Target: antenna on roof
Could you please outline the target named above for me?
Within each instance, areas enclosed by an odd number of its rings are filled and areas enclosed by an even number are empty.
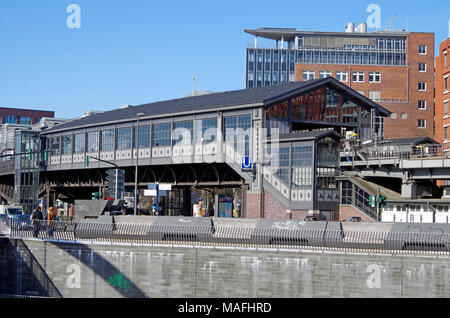
[[[195,76],[193,73],[192,80],[192,96],[195,96]]]

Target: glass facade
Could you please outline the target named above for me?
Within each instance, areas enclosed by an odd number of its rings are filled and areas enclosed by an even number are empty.
[[[95,153],[99,151],[99,132],[97,131],[93,132],[91,132],[87,133],[87,140],[86,145],[87,143],[87,152],[91,153]]]
[[[172,133],[171,123],[163,123],[161,124],[154,124],[153,127],[152,132],[153,130],[152,139],[152,146],[171,146],[171,131]]]
[[[174,145],[192,145],[194,136],[193,129],[193,121],[185,121],[181,122],[175,122],[174,125]]]
[[[217,118],[211,118],[207,119],[197,120],[196,125],[196,143],[206,143],[215,142],[217,137]]]
[[[234,144],[234,150],[243,156],[250,156],[251,117],[250,115],[243,115],[241,116],[233,116],[224,118],[224,132],[225,142],[229,144]]]
[[[112,129],[108,129],[110,130],[105,130],[101,132],[101,151],[114,151],[115,138],[114,137],[114,130]]]
[[[117,129],[116,136],[116,150],[127,150],[131,149],[132,139],[132,134],[131,136],[132,131],[130,126],[126,128],[121,128]]]
[[[15,116],[7,115],[5,118],[5,123],[10,124],[17,124],[17,117]]]
[[[32,120],[31,117],[29,117],[21,116],[20,119],[20,124],[25,125],[30,125],[32,124]]]
[[[50,143],[51,155],[54,156],[59,156],[61,152],[60,143],[60,137],[53,137],[50,139]]]
[[[62,155],[72,155],[73,137],[72,135],[67,135],[69,136],[63,136],[62,139]]]
[[[151,135],[150,130],[150,125],[139,125],[139,137],[138,135],[139,141],[139,148],[149,148],[150,146],[150,140]],[[136,129],[134,126],[133,131],[133,147],[136,148],[136,140],[137,136],[136,133]]]
[[[296,146],[292,148],[292,187],[300,189],[308,189],[312,188],[313,174],[313,146]]]
[[[76,134],[74,138],[74,153],[77,154],[81,154],[85,152],[85,134]]]
[[[337,142],[331,138],[325,138],[318,141],[317,146],[317,169],[316,173],[317,183],[317,188],[322,189],[333,189],[337,188],[336,177],[339,173],[339,156],[338,151],[339,147]]]
[[[339,64],[362,65],[375,65],[406,66],[406,37],[371,37],[361,38],[341,36],[333,36],[298,36],[298,49],[295,49],[295,45],[290,45],[288,50],[284,49],[257,49],[251,48],[247,49],[247,88],[275,85],[285,82],[291,82],[295,81],[295,63],[310,64]],[[258,72],[262,76],[255,79],[254,75]],[[254,57],[257,56],[256,63]]]

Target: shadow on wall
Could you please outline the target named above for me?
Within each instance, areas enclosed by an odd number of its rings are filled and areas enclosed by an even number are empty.
[[[88,267],[94,272],[96,276],[101,278],[109,285],[113,287],[125,298],[147,298],[146,293],[133,283],[134,282],[121,272],[120,270],[99,254],[86,245],[79,243],[75,245],[53,242],[48,242],[58,248],[63,250],[74,258]],[[83,255],[90,255],[87,257],[83,257]]]
[[[5,239],[0,243],[2,252],[0,256],[0,268],[1,272],[0,277],[0,294],[20,296],[32,296],[43,297],[62,298],[62,295],[47,274],[45,270],[33,255],[26,245],[22,240],[17,240]]]

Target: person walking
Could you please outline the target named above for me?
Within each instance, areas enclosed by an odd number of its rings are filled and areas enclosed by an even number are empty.
[[[30,218],[31,222],[32,220],[31,224],[33,227],[33,237],[38,238],[42,220],[43,220],[43,217],[40,206],[39,208],[38,206],[33,212]]]
[[[55,214],[53,206],[48,209],[47,218],[48,234],[52,239],[53,235],[55,222]]]

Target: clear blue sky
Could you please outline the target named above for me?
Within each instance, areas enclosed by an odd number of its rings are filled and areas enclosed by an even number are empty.
[[[268,27],[291,27],[303,30],[322,31],[344,31],[345,22],[364,23],[368,16],[366,9],[369,4],[378,4],[381,8],[382,28],[391,16],[399,13],[392,29],[407,28],[411,31],[436,32],[436,45],[448,36],[450,5],[449,0],[407,1],[352,1],[342,0],[300,1],[233,0],[221,1],[171,0],[165,1],[131,0],[0,0],[0,106],[54,110],[57,117],[70,118],[82,115],[88,109],[103,110],[113,109],[127,104],[136,105],[161,100],[183,97],[191,91],[192,73],[196,74],[196,90],[224,91],[245,88],[245,48],[254,38],[242,31],[247,28]],[[66,22],[68,15],[66,8],[71,4],[78,4],[81,8],[81,29],[67,29]]]

